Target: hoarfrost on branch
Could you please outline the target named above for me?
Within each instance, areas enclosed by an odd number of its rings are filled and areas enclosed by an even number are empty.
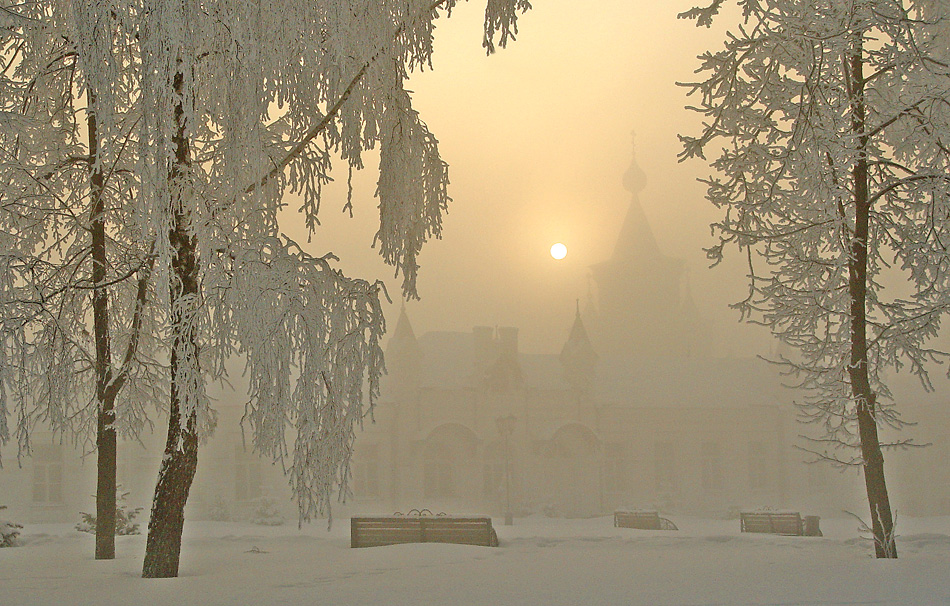
[[[211,3],[194,0],[43,0],[2,6],[3,81],[0,85],[0,122],[4,144],[0,246],[13,253],[2,257],[3,346],[0,350],[0,443],[9,440],[8,416],[44,417],[65,429],[76,394],[91,394],[88,378],[92,347],[87,294],[80,294],[76,283],[89,283],[92,270],[82,242],[90,220],[89,170],[105,169],[110,253],[106,281],[121,324],[131,327],[138,293],[135,277],[148,276],[142,334],[153,341],[135,352],[137,383],[152,402],[169,391],[157,360],[174,353],[178,361],[175,387],[183,433],[189,418],[208,428],[215,419],[203,386],[225,375],[225,362],[236,353],[245,357],[251,386],[246,414],[257,450],[290,463],[290,476],[303,519],[325,510],[333,486],[345,487],[354,426],[373,404],[383,363],[378,341],[384,330],[377,285],[346,277],[332,267],[332,257],[312,257],[284,235],[279,226],[287,192],[302,195],[301,215],[311,231],[318,225],[321,196],[336,157],[353,170],[363,169],[363,152],[381,146],[377,195],[381,223],[376,238],[381,256],[401,274],[403,296],[416,297],[417,256],[424,242],[439,235],[449,199],[447,166],[440,156],[436,139],[414,109],[404,83],[411,70],[431,67],[436,20],[456,7],[457,0],[227,0]],[[488,0],[483,44],[489,53],[515,37],[517,15],[531,7],[526,0]],[[179,297],[172,237],[179,226],[194,245],[198,293]],[[91,161],[81,116],[94,111],[105,146]],[[287,427],[296,432],[292,459],[283,436]],[[30,359],[33,384],[23,382],[23,360]],[[52,311],[50,293],[64,301]],[[42,182],[54,170],[54,187]],[[25,420],[19,439],[28,440]]]

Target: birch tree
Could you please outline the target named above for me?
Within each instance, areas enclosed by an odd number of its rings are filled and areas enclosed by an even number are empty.
[[[800,404],[806,419],[822,427],[822,456],[859,464],[864,472],[876,557],[897,557],[892,514],[885,479],[880,426],[900,427],[901,420],[884,379],[886,369],[910,371],[931,389],[928,365],[947,356],[930,345],[947,310],[950,273],[950,80],[947,28],[950,6],[945,1],[863,0],[737,0],[744,20],[727,38],[723,49],[700,56],[699,81],[683,85],[699,98],[694,109],[705,118],[699,136],[681,136],[684,160],[714,150],[713,175],[706,180],[708,199],[725,213],[712,227],[719,241],[706,252],[715,265],[730,246],[748,256],[749,295],[736,305],[744,318],[763,324],[798,353],[781,361],[808,395]],[[707,27],[725,0],[681,14]],[[840,446],[858,450],[853,462],[840,454]]]
[[[152,507],[143,576],[177,576],[184,508],[197,465],[198,437],[214,425],[214,413],[203,390],[207,380],[223,377],[227,358],[244,355],[250,387],[245,415],[256,450],[286,465],[302,521],[327,511],[334,491],[346,492],[354,429],[374,402],[382,369],[380,285],[346,277],[332,267],[333,256],[313,257],[280,232],[284,193],[295,192],[304,199],[300,212],[311,230],[317,226],[322,191],[335,156],[354,170],[363,169],[362,154],[380,144],[379,229],[376,239],[381,255],[403,276],[403,296],[415,297],[416,258],[425,240],[440,235],[449,179],[435,139],[413,109],[404,82],[411,70],[431,66],[434,21],[457,5],[455,0],[394,2],[329,0],[268,2],[171,0],[49,1],[3,6],[4,19],[13,21],[5,68],[18,74],[9,81],[17,101],[49,78],[20,69],[60,53],[65,76],[52,97],[32,96],[51,109],[31,113],[28,103],[9,102],[3,108],[10,141],[33,140],[30,128],[43,127],[42,146],[10,161],[8,174],[22,181],[5,189],[10,230],[20,246],[5,258],[12,271],[3,274],[14,323],[5,322],[0,420],[5,424],[13,401],[16,415],[38,416],[65,430],[72,414],[68,405],[95,391],[100,417],[106,395],[115,395],[132,368],[144,369],[136,335],[152,335],[168,352],[169,431]],[[525,0],[488,0],[484,44],[489,53],[515,36],[517,14],[531,7]],[[119,296],[107,289],[122,285],[132,292],[125,314],[126,355],[118,367],[96,365],[108,359],[117,334],[104,328]],[[80,166],[53,186],[37,182],[45,166]],[[111,180],[120,158],[134,158],[121,187]],[[46,376],[21,362],[35,354],[48,363]],[[60,280],[73,279],[68,288],[36,274],[38,265]],[[16,55],[36,44],[36,61],[25,63]],[[97,421],[114,430],[122,418],[117,404],[114,418]],[[18,440],[27,442],[29,421],[18,424]],[[121,204],[103,201],[112,189],[122,193]],[[79,115],[85,115],[85,146],[80,139]],[[65,216],[75,231],[60,236]],[[140,383],[159,392],[161,380]],[[94,383],[79,380],[93,367]],[[117,227],[121,238],[105,234],[108,226]],[[61,300],[50,312],[50,291]],[[135,154],[121,155],[131,142]],[[88,231],[93,246],[81,244]]]
[[[151,259],[135,235],[126,230],[137,187],[134,168],[134,73],[122,68],[134,62],[126,14],[94,2],[10,4],[1,8],[4,26],[0,33],[4,63],[0,100],[6,121],[0,129],[3,153],[0,163],[0,229],[3,235],[3,279],[0,289],[2,328],[0,355],[0,444],[11,438],[5,422],[9,405],[15,409],[19,455],[30,450],[30,429],[37,420],[97,451],[96,559],[114,558],[117,433],[136,434],[147,421],[145,405],[159,402],[167,381],[161,380],[160,365],[148,353],[158,349],[153,335],[157,311],[148,304]],[[107,76],[90,82],[90,65]]]
[[[136,114],[135,191],[125,210],[132,241],[148,243],[147,265],[154,284],[152,305],[166,311],[162,340],[169,350],[169,427],[150,519],[143,576],[177,576],[184,508],[196,468],[199,436],[215,419],[203,389],[207,380],[223,376],[225,360],[236,354],[244,355],[251,387],[246,411],[256,450],[286,464],[302,520],[326,511],[335,488],[345,492],[354,429],[376,397],[383,360],[378,341],[385,327],[379,305],[380,285],[345,277],[331,266],[332,256],[313,257],[280,233],[284,193],[291,191],[303,196],[303,218],[311,229],[317,225],[322,186],[328,181],[333,156],[357,170],[363,167],[361,154],[379,144],[379,253],[403,275],[403,296],[415,297],[416,257],[426,239],[440,236],[442,215],[447,203],[447,167],[440,157],[436,140],[414,110],[404,84],[410,70],[431,65],[434,20],[455,6],[456,1],[271,1],[121,0],[75,3],[49,1],[29,4],[41,24],[60,22],[76,7],[75,69],[82,70],[90,132],[110,122],[108,95],[118,92],[115,82],[134,82],[124,98]],[[490,0],[486,8],[484,45],[490,52],[516,33],[516,14],[530,7],[525,0]],[[89,191],[92,222],[99,221],[100,175],[92,163]],[[81,314],[73,314],[74,325],[60,333],[69,344],[86,328]],[[90,282],[97,293],[103,285],[102,261],[93,258]],[[117,40],[108,21],[119,15],[130,36]],[[27,272],[12,286],[30,288],[35,278]],[[116,44],[130,54],[115,62]],[[288,427],[295,439],[292,451],[286,444]],[[96,389],[116,384],[108,379]]]

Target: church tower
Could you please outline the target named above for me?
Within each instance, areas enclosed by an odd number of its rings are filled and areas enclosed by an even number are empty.
[[[393,397],[396,401],[405,403],[414,399],[419,384],[422,358],[421,351],[412,327],[403,304],[394,332],[387,345],[385,353],[385,359]]]
[[[580,307],[578,303],[575,319],[568,338],[563,347],[559,357],[562,369],[562,376],[579,399],[590,397],[596,376],[596,366],[599,358],[592,345],[581,317]]]
[[[646,177],[637,163],[634,148],[634,157],[623,179],[625,189],[630,193],[631,201],[611,258],[590,268],[597,289],[598,299],[597,318],[591,325],[594,345],[604,356],[621,357],[685,356],[696,354],[698,348],[691,329],[700,323],[685,286],[685,267],[682,260],[669,257],[661,251],[641,205],[639,195],[646,185]]]

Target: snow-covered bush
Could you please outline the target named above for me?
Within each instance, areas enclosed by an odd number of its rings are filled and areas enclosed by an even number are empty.
[[[23,526],[19,524],[0,518],[0,548],[5,547],[13,547],[20,546],[23,542],[18,538]],[[0,505],[0,510],[6,509],[6,506]]]
[[[141,534],[138,523],[133,521],[141,511],[141,507],[128,510],[124,502],[130,492],[117,493],[116,518],[116,535],[120,536]],[[76,524],[75,529],[81,532],[95,533],[97,520],[96,515],[83,512],[80,512],[81,520]]]
[[[218,493],[212,499],[208,507],[208,518],[213,521],[231,521],[231,516],[230,507],[228,501]]]
[[[252,518],[251,522],[256,525],[275,526],[279,526],[284,524],[286,520],[279,512],[274,501],[267,498],[261,498]]]

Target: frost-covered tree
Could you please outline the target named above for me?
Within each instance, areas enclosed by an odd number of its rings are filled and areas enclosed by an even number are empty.
[[[426,239],[439,235],[447,200],[447,171],[434,138],[412,108],[404,83],[409,71],[431,65],[434,21],[455,6],[457,0],[363,1],[128,0],[88,1],[44,0],[1,7],[9,101],[3,108],[4,137],[35,144],[10,160],[4,201],[11,211],[2,233],[9,271],[2,273],[12,312],[4,317],[0,423],[11,414],[45,417],[55,427],[68,428],[73,402],[114,395],[133,369],[147,375],[139,341],[152,336],[168,353],[168,380],[146,375],[138,384],[157,391],[168,383],[168,434],[151,513],[143,576],[177,575],[184,508],[197,465],[198,437],[215,419],[204,390],[206,380],[223,377],[226,359],[244,356],[250,389],[245,415],[256,451],[273,457],[287,468],[302,520],[327,511],[335,488],[345,495],[354,429],[374,402],[382,369],[380,285],[345,277],[332,267],[333,256],[313,257],[280,233],[285,192],[301,194],[303,220],[313,230],[333,156],[360,170],[363,152],[379,145],[379,252],[403,277],[403,295],[415,297],[416,257]],[[489,0],[485,15],[485,47],[491,52],[514,36],[517,13],[531,8],[526,0]],[[116,365],[99,367],[117,340],[128,352]],[[120,403],[106,428],[121,424]],[[36,46],[34,61],[24,61],[23,50]],[[94,383],[80,379],[94,368]],[[32,94],[40,83],[50,95]]]
[[[287,464],[302,520],[327,510],[336,487],[345,492],[354,430],[369,403],[372,408],[382,370],[380,286],[348,278],[332,268],[330,256],[312,257],[279,230],[285,192],[299,193],[306,225],[316,227],[322,185],[328,181],[333,156],[362,169],[362,153],[380,144],[379,231],[376,235],[382,257],[402,273],[404,296],[415,296],[416,261],[421,245],[439,232],[448,197],[446,164],[440,159],[436,141],[412,107],[404,82],[410,70],[430,65],[434,20],[457,1],[200,1],[196,0],[43,1],[4,7],[5,19],[26,20],[35,39],[63,44],[69,61],[63,90],[51,102],[62,115],[36,121],[52,137],[61,130],[64,143],[53,143],[39,153],[61,160],[77,156],[76,98],[85,99],[85,181],[54,187],[54,196],[80,196],[92,249],[81,243],[80,233],[62,238],[57,232],[64,212],[78,225],[75,208],[36,204],[35,216],[11,218],[17,231],[36,226],[34,243],[54,275],[62,275],[65,260],[85,261],[94,309],[83,313],[78,297],[68,315],[69,325],[56,324],[53,345],[42,350],[62,375],[46,382],[48,393],[76,383],[82,364],[96,365],[78,345],[91,322],[97,356],[109,344],[107,319],[95,302],[109,299],[106,288],[126,282],[110,278],[108,252],[95,253],[97,243],[111,243],[106,212],[120,207],[118,244],[136,243],[116,254],[115,266],[127,265],[126,278],[141,274],[129,316],[135,327],[136,312],[146,306],[166,312],[161,336],[169,351],[169,430],[149,523],[143,576],[176,576],[179,558],[183,512],[197,464],[198,437],[215,417],[203,389],[208,378],[223,377],[225,360],[243,354],[250,385],[246,414],[257,450]],[[526,0],[489,0],[485,18],[485,46],[504,45],[515,31],[516,13],[529,8]],[[127,199],[119,206],[103,203],[111,172],[122,156],[116,150],[127,125],[126,141],[135,143]],[[9,290],[36,294],[35,251],[19,248],[9,261],[28,266],[9,275]],[[20,355],[48,325],[19,323],[10,352]],[[120,383],[109,368],[96,374],[96,392],[99,400]],[[22,108],[11,108],[13,138],[25,137]],[[14,378],[4,384],[34,398],[37,389]],[[47,303],[46,293],[10,298],[24,304]],[[7,68],[18,69],[18,47],[10,47]],[[114,149],[115,166],[104,161],[107,141]],[[9,198],[17,204],[31,197],[21,191]],[[2,367],[6,377],[14,375],[8,355]],[[48,405],[44,410],[62,414],[63,406]],[[287,446],[288,427],[294,440],[292,451]]]
[[[701,55],[700,81],[684,85],[700,98],[695,109],[706,118],[699,137],[683,136],[683,158],[702,157],[711,146],[715,175],[706,179],[709,200],[724,211],[724,218],[712,226],[720,241],[706,252],[718,264],[726,247],[736,246],[748,255],[750,292],[737,306],[745,317],[766,325],[798,354],[781,360],[808,395],[800,404],[807,419],[823,428],[824,457],[838,458],[836,447],[857,448],[865,480],[877,557],[897,557],[891,509],[886,487],[879,426],[900,426],[900,418],[884,381],[885,369],[909,369],[931,388],[926,365],[946,356],[930,346],[950,301],[950,75],[947,31],[950,6],[945,0],[737,0],[745,20],[728,37],[722,50]],[[707,26],[725,0],[681,14]]]
[[[151,259],[132,227],[131,207],[136,195],[134,73],[121,68],[134,62],[126,14],[96,2],[6,4],[1,11],[0,54],[4,59],[0,83],[0,110],[6,118],[0,126],[3,154],[0,158],[0,320],[0,444],[10,439],[6,417],[14,411],[20,455],[29,451],[29,432],[36,421],[45,421],[54,431],[69,434],[86,446],[93,436],[98,457],[96,559],[114,558],[117,431],[134,435],[146,421],[143,405],[159,402],[163,384],[158,363],[144,353],[155,350],[156,310],[148,305]],[[90,81],[91,67],[107,76]]]
[[[169,432],[152,510],[143,573],[147,578],[177,575],[184,506],[196,468],[199,430],[212,416],[203,390],[206,377],[222,375],[227,357],[245,355],[250,389],[246,410],[256,450],[287,464],[302,521],[327,510],[335,486],[345,492],[354,428],[364,416],[364,379],[368,379],[368,405],[373,406],[383,365],[378,341],[384,330],[377,285],[347,278],[330,267],[328,257],[313,258],[279,232],[284,193],[295,192],[303,196],[301,211],[308,226],[314,227],[333,155],[338,155],[352,170],[362,168],[362,152],[380,144],[378,188],[380,224],[377,240],[382,257],[403,274],[403,295],[415,296],[416,256],[427,238],[440,235],[448,178],[434,138],[412,108],[404,83],[409,70],[431,64],[434,20],[456,1],[225,1],[209,4],[192,0],[144,0],[140,34],[142,123],[140,140],[143,224],[155,240],[156,270],[170,313],[171,398]],[[516,11],[530,7],[524,0],[491,0],[486,11],[485,44],[491,51],[496,33],[503,45],[515,30]],[[294,450],[286,447],[286,429],[293,430]]]

